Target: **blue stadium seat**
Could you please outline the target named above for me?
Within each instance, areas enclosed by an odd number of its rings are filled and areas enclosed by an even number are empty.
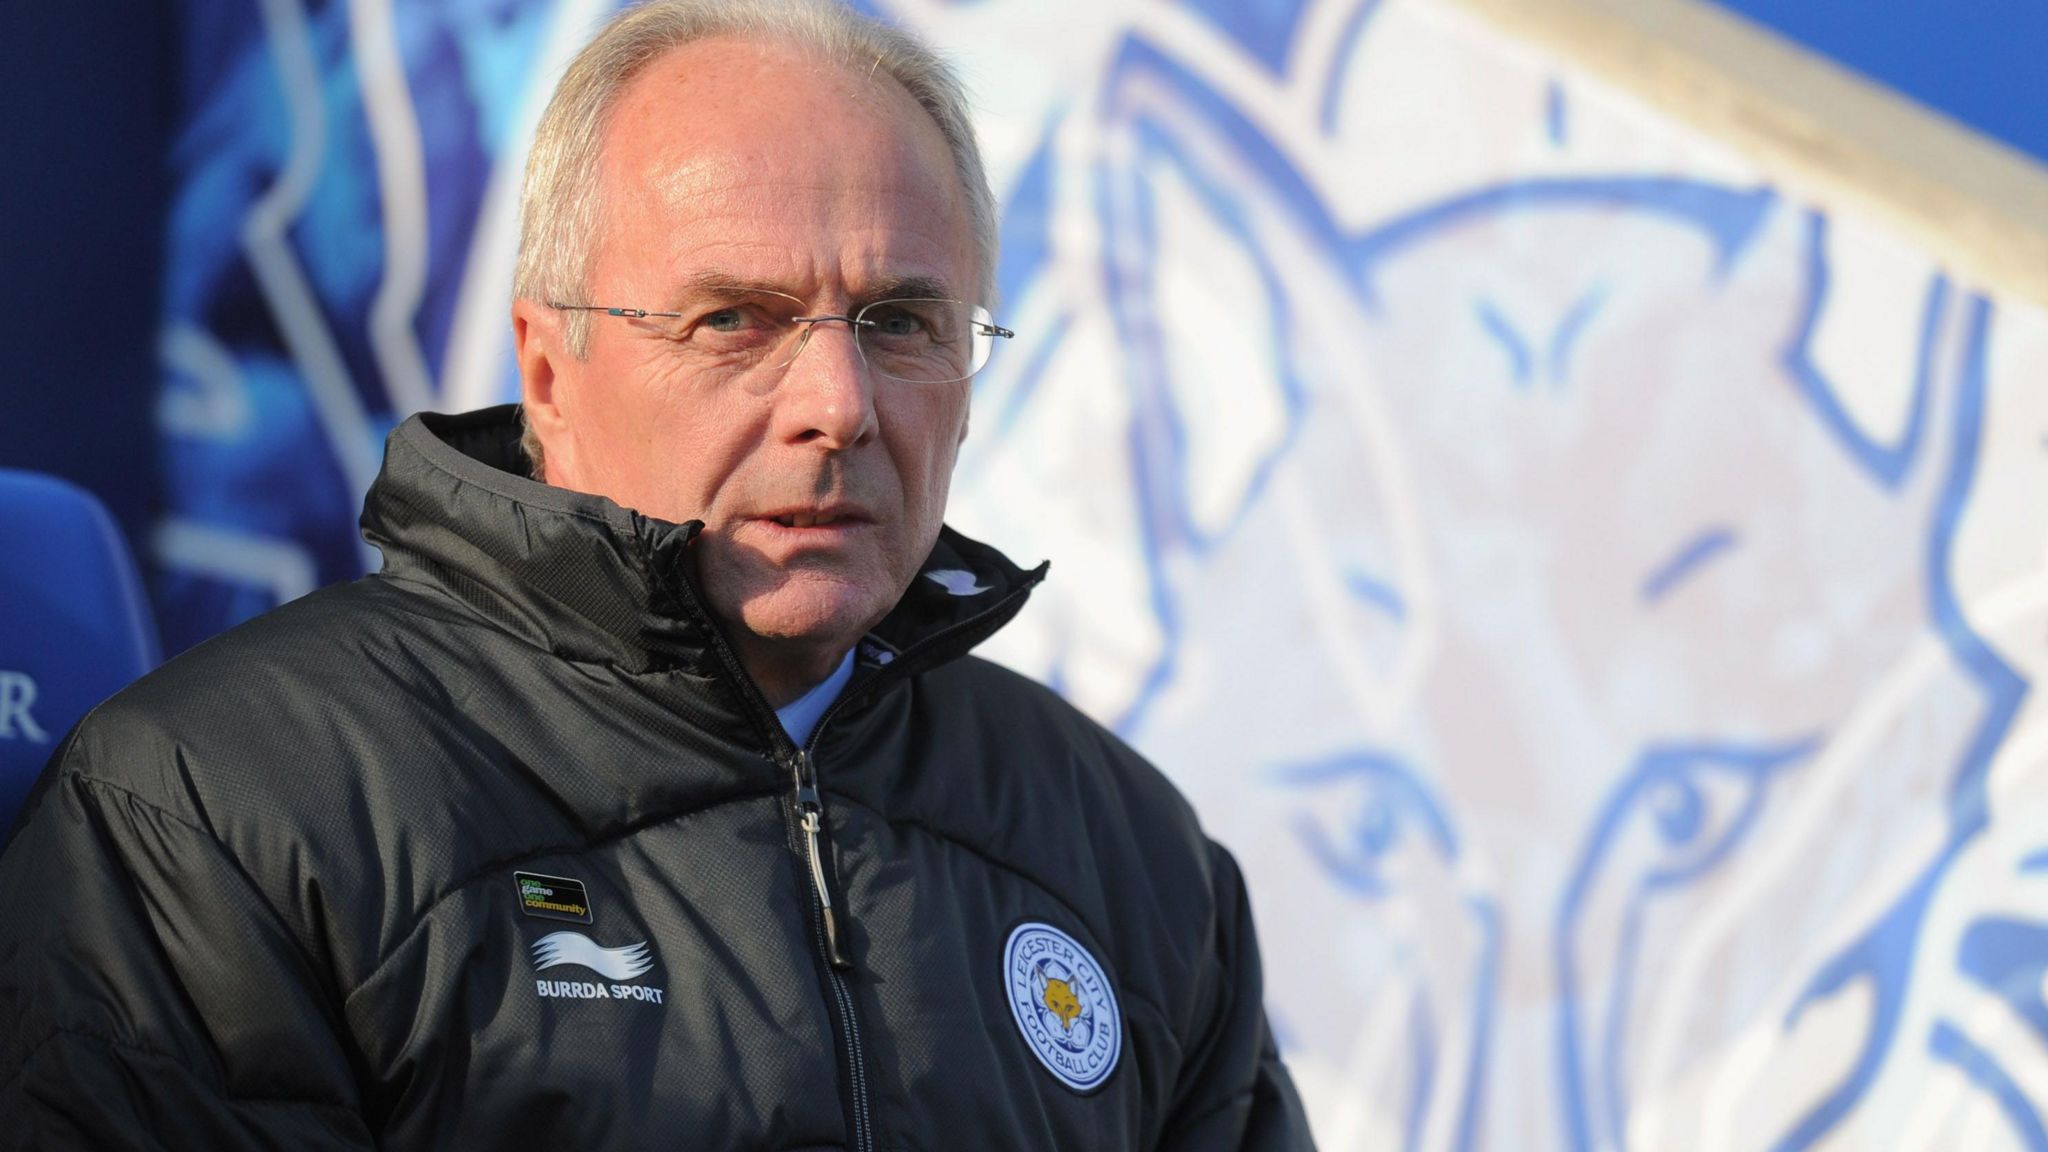
[[[0,843],[10,834],[18,807],[64,735],[90,708],[157,664],[159,657],[158,637],[131,557],[111,517],[93,496],[66,482],[40,474],[0,469]]]

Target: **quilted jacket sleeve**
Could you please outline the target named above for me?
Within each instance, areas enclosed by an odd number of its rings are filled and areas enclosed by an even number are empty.
[[[368,1149],[374,1144],[357,1107],[355,1083],[329,1004],[297,942],[212,834],[125,786],[97,777],[75,738],[0,859],[0,1118],[0,1149]]]
[[[1249,902],[1238,868],[1226,849],[1212,845],[1212,871],[1217,921],[1204,998],[1208,1006],[1207,1025],[1192,1049],[1175,1094],[1175,1107],[1160,1144],[1161,1152],[1288,1152],[1314,1149],[1306,1118],[1289,1075],[1280,1060],[1263,1006],[1263,979]]]

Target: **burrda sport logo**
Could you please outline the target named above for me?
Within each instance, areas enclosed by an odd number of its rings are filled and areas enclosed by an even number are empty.
[[[1043,923],[1025,923],[1010,933],[1004,963],[1007,999],[1024,1040],[1048,1071],[1070,1088],[1086,1094],[1100,1087],[1115,1069],[1120,1054],[1122,1029],[1118,1004],[1107,973],[1088,950],[1063,931]]]
[[[579,932],[564,930],[548,934],[532,945],[532,959],[537,971],[568,965],[579,966],[607,979],[604,981],[536,979],[537,993],[541,998],[600,999],[663,1003],[664,989],[631,983],[650,969],[655,961],[646,942],[608,949]]]

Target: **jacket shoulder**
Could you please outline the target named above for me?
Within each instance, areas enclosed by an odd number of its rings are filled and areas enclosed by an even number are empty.
[[[216,794],[225,803],[244,793],[250,768],[269,779],[289,770],[296,783],[314,789],[335,760],[308,755],[308,740],[327,729],[342,733],[366,723],[369,708],[388,707],[395,695],[431,690],[437,677],[417,655],[422,641],[448,636],[460,612],[371,576],[351,583],[323,588],[217,635],[174,657],[99,705],[80,723],[59,771],[88,775],[188,821],[203,823],[205,798]]]
[[[1163,771],[1117,735],[1046,685],[1005,666],[972,655],[951,665],[963,704],[986,735],[1012,748],[1009,770],[1033,764],[1059,771],[1048,775],[1085,790],[1102,814],[1130,828],[1145,826],[1165,835],[1163,847],[1198,849],[1206,843],[1193,808]]]
[[[1205,835],[1194,810],[1167,775],[1117,736],[1045,686],[991,662],[969,657],[928,678],[917,722],[944,760],[937,770],[910,781],[913,808],[1053,893],[1120,955],[1155,953],[1164,939],[1178,940],[1176,963],[1185,962],[1216,923],[1218,882],[1227,887],[1228,858]]]
[[[435,898],[439,884],[488,848],[459,801],[497,767],[495,746],[462,705],[473,696],[475,668],[525,667],[504,645],[521,645],[538,661],[541,651],[477,624],[465,610],[376,576],[314,592],[183,652],[99,706],[75,729],[60,760],[32,796],[22,824],[39,819],[60,793],[82,791],[125,806],[142,805],[212,841],[287,924],[309,955],[325,955],[348,980],[361,977],[410,922],[406,917]],[[546,822],[546,805],[521,805],[534,823]],[[540,834],[523,827],[505,834],[508,843]]]

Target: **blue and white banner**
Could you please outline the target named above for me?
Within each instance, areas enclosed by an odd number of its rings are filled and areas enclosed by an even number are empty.
[[[1269,1006],[1325,1149],[2048,1149],[2048,715],[2030,688],[2048,665],[2048,316],[1948,275],[1938,255],[1847,202],[1824,201],[1443,0],[901,2],[877,6],[937,42],[968,75],[1005,212],[999,319],[1020,334],[977,383],[973,431],[954,486],[953,522],[1023,560],[1054,559],[1053,578],[989,653],[1051,683],[1163,765],[1246,869],[1265,952]],[[172,503],[153,560],[173,578],[173,627],[191,638],[364,564],[353,521],[383,430],[407,410],[493,402],[513,395],[505,322],[517,167],[538,99],[606,5],[477,0],[437,5],[189,2],[209,54],[181,141],[161,414]]]
[[[159,421],[166,513],[150,541],[167,648],[174,651],[315,586],[357,575],[375,560],[354,524],[390,428],[416,409],[465,410],[516,396],[508,320],[519,180],[533,123],[563,65],[613,7],[603,0],[464,0],[427,4],[380,0],[184,0],[179,120],[171,160],[177,185],[169,217]]]

